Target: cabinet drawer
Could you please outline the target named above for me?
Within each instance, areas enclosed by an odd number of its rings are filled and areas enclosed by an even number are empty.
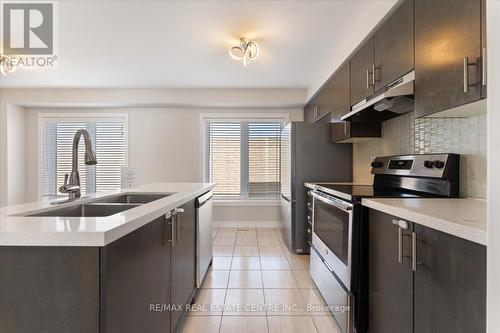
[[[317,287],[328,306],[331,306],[332,313],[340,327],[344,333],[353,333],[353,318],[352,295],[339,283],[337,279],[321,258],[313,247],[311,247],[310,262],[310,274]],[[336,307],[343,307],[341,308],[334,308]]]

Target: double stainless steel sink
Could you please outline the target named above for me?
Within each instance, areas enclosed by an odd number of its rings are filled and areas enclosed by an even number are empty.
[[[139,206],[145,204],[164,198],[172,194],[173,193],[130,193],[126,194],[110,196],[97,199],[94,201],[84,203],[70,206],[57,208],[46,211],[28,214],[22,216],[33,217],[101,217],[110,216]]]

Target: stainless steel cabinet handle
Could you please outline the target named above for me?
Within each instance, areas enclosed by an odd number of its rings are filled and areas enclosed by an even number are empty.
[[[344,134],[347,134],[347,122],[344,122]]]
[[[412,237],[412,268],[414,272],[417,271],[417,236],[416,232],[412,232],[411,239]]]
[[[398,262],[401,263],[403,262],[403,248],[404,244],[403,235],[403,230],[405,230],[409,228],[408,222],[401,220],[396,220],[396,219],[391,222],[395,225],[398,226]]]
[[[375,86],[376,78],[376,68],[374,64],[372,66],[372,86]]]
[[[398,229],[398,262],[401,263],[403,262],[403,230],[400,226]]]
[[[370,73],[370,69],[367,69],[366,72],[366,87],[368,90],[371,86],[375,86],[375,80],[376,82],[375,75],[375,65],[373,64],[371,69],[371,73]],[[372,79],[370,84],[370,82],[370,74],[372,75]]]
[[[164,216],[167,221],[170,220],[170,222],[167,222],[167,225],[170,225],[171,229],[171,239],[168,239],[168,242],[170,242],[173,248],[174,246],[175,248],[175,216],[173,213],[173,211],[169,212]],[[165,234],[165,238],[169,238],[166,236]]]
[[[487,64],[486,60],[487,58],[486,49],[484,46],[482,49],[482,82],[483,86],[486,86],[487,83],[486,82],[487,70],[486,72]]]
[[[180,234],[179,219],[179,214],[184,212],[184,209],[182,208],[176,208],[175,211],[175,215],[176,233],[176,241],[178,242],[180,238]]]
[[[468,81],[468,57],[464,57],[463,62],[463,92],[467,94],[469,86]]]

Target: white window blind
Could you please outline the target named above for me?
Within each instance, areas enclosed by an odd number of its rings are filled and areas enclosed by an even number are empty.
[[[85,147],[83,137],[80,142],[78,158],[81,187],[82,194],[108,191],[121,188],[121,167],[127,164],[126,117],[105,118],[65,119],[48,117],[43,119],[43,145],[42,196],[54,196],[59,194],[58,189],[64,182],[64,174],[70,174],[72,165],[72,146],[75,133],[80,129],[86,129],[91,137],[93,148],[96,153],[98,163],[94,166],[85,166],[84,161]]]
[[[218,197],[239,198],[274,198],[279,195],[280,165],[280,133],[283,122],[275,120],[233,120],[229,121],[213,120],[207,120],[206,124],[205,149],[205,180],[217,183],[213,193]]]

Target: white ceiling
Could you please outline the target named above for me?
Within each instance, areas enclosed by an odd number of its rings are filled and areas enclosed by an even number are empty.
[[[62,0],[59,6],[60,41],[59,64],[57,69],[19,70],[9,77],[0,77],[0,87],[107,87],[120,88],[124,87],[203,88],[315,88],[321,84],[393,5],[397,0],[307,1],[103,1],[82,1]],[[260,45],[261,50],[260,57],[247,69],[228,56],[228,49],[237,43],[240,36],[255,39]]]

